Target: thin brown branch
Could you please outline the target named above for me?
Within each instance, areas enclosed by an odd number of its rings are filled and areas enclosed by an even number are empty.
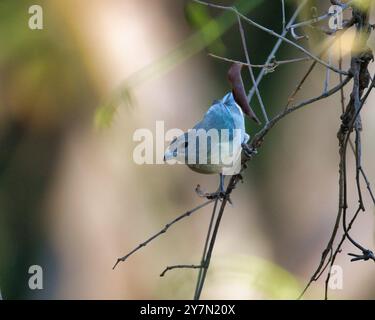
[[[295,105],[290,107],[277,115],[261,130],[256,134],[251,143],[251,147],[258,148],[261,143],[262,143],[265,136],[273,126],[286,116],[291,113],[303,107],[311,104],[318,101],[326,98],[334,94],[347,84],[348,84],[351,79],[351,76],[347,76],[343,82],[337,85],[325,93],[323,93],[320,95],[303,101]]]
[[[248,51],[247,46],[245,34],[242,24],[241,19],[241,18],[237,13],[237,17],[238,23],[241,39],[242,44],[246,59],[250,76],[252,83],[255,88],[256,95],[259,103],[266,123],[270,122],[269,121],[268,115],[258,88],[252,68]]]
[[[269,73],[274,71],[277,67],[281,65],[294,63],[299,62],[308,61],[312,59],[309,57],[304,57],[285,60],[273,60],[271,63],[267,64],[249,64],[245,62],[232,59],[210,53],[207,55],[218,60],[225,61],[231,63],[236,63],[241,64],[245,66],[249,66],[253,68],[265,68],[267,69]]]
[[[288,100],[285,109],[287,109],[294,100],[299,91],[301,90],[303,85],[317,64],[317,62],[315,61],[313,61],[309,68],[302,78],[298,85],[297,85],[295,89],[290,95],[288,98]]]
[[[218,213],[215,223],[211,239],[210,240],[205,260],[204,267],[202,274],[201,280],[195,296],[195,300],[199,300],[205,281],[207,272],[210,264],[211,258],[216,240],[221,220],[225,210],[226,205],[229,201],[231,193],[235,188],[237,183],[240,179],[240,174],[232,176],[226,189],[225,194]]]
[[[179,216],[178,217],[167,224],[166,224],[164,228],[157,233],[152,236],[145,241],[140,244],[135,248],[127,254],[122,257],[117,259],[117,261],[113,267],[114,270],[120,262],[125,262],[129,257],[155,239],[163,234],[173,225],[179,221],[185,218],[190,216],[190,215],[206,206],[214,201],[214,199],[207,201],[191,210],[190,210]]]
[[[215,221],[218,202],[219,199],[217,198],[214,205],[210,221],[209,226],[207,233],[203,251],[200,266],[201,266],[197,279],[195,291],[194,296],[195,301],[199,298],[198,293],[200,289],[202,280],[203,273],[203,269],[206,265],[207,253],[208,247],[211,239],[212,233],[212,229]]]
[[[167,272],[176,269],[200,269],[205,267],[201,265],[174,265],[172,266],[167,266],[160,275],[160,277],[164,277]]]

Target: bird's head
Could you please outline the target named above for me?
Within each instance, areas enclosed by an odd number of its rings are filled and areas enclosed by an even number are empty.
[[[184,161],[186,157],[188,146],[188,139],[187,134],[182,134],[181,136],[175,137],[167,148],[164,155],[164,161],[173,160],[171,159],[176,160],[181,162],[185,162]]]

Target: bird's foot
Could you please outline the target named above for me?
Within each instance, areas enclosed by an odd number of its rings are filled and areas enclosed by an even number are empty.
[[[255,155],[257,154],[257,150],[253,148],[251,148],[248,144],[244,143],[242,145],[242,149],[245,156],[249,159],[250,159]]]
[[[199,197],[206,198],[210,200],[215,199],[217,199],[222,200],[226,198],[228,202],[232,205],[233,205],[232,201],[230,198],[229,194],[226,193],[225,190],[219,190],[213,193],[209,193],[204,191],[199,184],[198,184],[195,190],[195,191]]]

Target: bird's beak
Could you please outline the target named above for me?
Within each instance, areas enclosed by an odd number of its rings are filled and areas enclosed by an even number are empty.
[[[231,85],[234,98],[236,102],[241,108],[244,113],[252,119],[258,124],[261,124],[255,113],[250,106],[247,97],[241,75],[241,70],[243,65],[239,63],[233,63],[228,72],[228,79]]]
[[[174,158],[173,152],[171,150],[167,150],[164,155],[164,162],[165,162]]]

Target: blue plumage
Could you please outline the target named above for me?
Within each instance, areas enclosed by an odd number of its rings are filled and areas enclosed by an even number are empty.
[[[241,145],[249,140],[249,136],[245,133],[245,125],[243,112],[234,99],[232,91],[224,96],[221,100],[215,101],[206,113],[201,121],[194,126],[193,129],[175,139],[168,148],[165,154],[165,160],[175,159],[188,165],[191,169],[200,173],[210,174],[213,173],[226,174],[226,170],[230,171],[239,159],[242,149]]]
[[[233,137],[233,129],[237,129],[241,130],[241,142],[246,143],[249,138],[245,131],[244,115],[241,109],[237,104],[234,99],[232,92],[225,95],[221,100],[214,101],[213,105],[209,109],[204,116],[204,117],[193,129],[203,129],[208,130],[212,128],[219,129],[217,130],[229,129],[231,136],[231,141]]]
[[[258,124],[260,124],[259,120],[249,104],[241,75],[243,64],[239,63],[233,63],[227,72],[228,80],[231,85],[232,91],[228,93],[220,100],[216,100],[208,110],[201,121],[186,133],[174,139],[166,150],[164,158],[166,161],[174,159],[186,164],[189,168],[197,172],[207,174],[219,173],[220,177],[219,191],[214,194],[221,197],[225,196],[224,187],[224,175],[232,175],[240,172],[241,164],[241,153],[243,144],[247,143],[250,138],[245,129],[244,113]]]

